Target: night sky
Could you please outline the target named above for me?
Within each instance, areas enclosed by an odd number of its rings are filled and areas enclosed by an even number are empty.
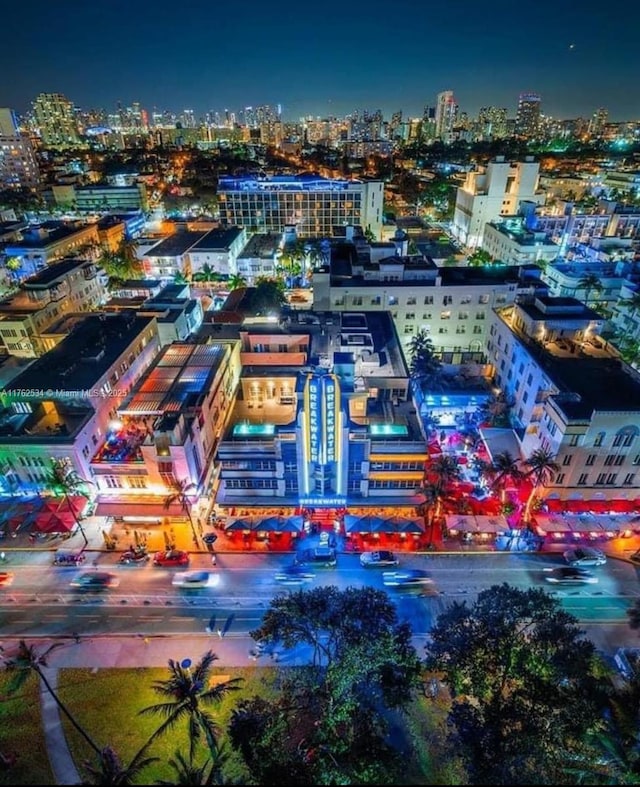
[[[183,2],[120,0],[96,3],[89,0],[12,0],[1,11],[3,45],[0,49],[0,104],[25,112],[39,92],[62,92],[83,109],[99,107],[112,111],[119,100],[125,105],[137,100],[148,110],[236,111],[244,106],[282,103],[285,120],[307,115],[345,114],[355,109],[382,109],[386,117],[399,108],[407,115],[421,115],[425,104],[434,105],[437,92],[452,89],[462,110],[474,116],[482,105],[504,106],[513,117],[519,92],[540,92],[543,112],[561,118],[589,116],[599,107],[609,108],[611,120],[640,120],[640,2],[609,3],[598,0],[541,0],[537,3],[514,0],[391,0],[327,0],[312,4],[259,0],[187,0]]]

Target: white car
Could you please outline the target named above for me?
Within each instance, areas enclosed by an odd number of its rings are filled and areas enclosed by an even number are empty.
[[[380,567],[397,566],[399,562],[394,553],[387,550],[380,550],[376,551],[363,552],[360,556],[360,562],[363,567]]]
[[[589,567],[603,565],[607,562],[606,554],[601,550],[594,547],[582,546],[565,551],[563,555],[568,564],[575,567]]]
[[[177,573],[173,578],[172,584],[183,589],[196,589],[214,586],[218,584],[219,579],[218,575],[207,571],[189,571]]]

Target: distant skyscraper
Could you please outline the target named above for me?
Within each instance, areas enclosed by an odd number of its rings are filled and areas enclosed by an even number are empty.
[[[605,129],[608,122],[608,110],[600,107],[593,115],[589,125],[589,132],[592,137],[600,137],[604,135]]]
[[[539,130],[541,119],[541,98],[539,94],[533,93],[522,93],[519,97],[516,119],[516,132],[519,136],[527,138],[535,137]]]
[[[507,136],[507,109],[490,106],[488,107],[482,107],[479,112],[478,121],[480,128],[480,132],[483,138],[500,139]]]
[[[437,95],[435,113],[435,136],[446,141],[452,133],[457,120],[458,108],[454,95],[452,91],[443,91]]]
[[[36,189],[39,181],[39,172],[31,142],[26,135],[21,133],[15,112],[8,108],[0,108],[0,190],[7,189]]]
[[[72,102],[63,95],[56,93],[41,93],[34,102],[34,111],[38,127],[44,144],[50,147],[67,147],[77,145],[79,141],[78,125]]]

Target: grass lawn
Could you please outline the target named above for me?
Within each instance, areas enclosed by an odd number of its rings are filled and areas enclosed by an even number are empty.
[[[100,747],[110,745],[127,765],[160,724],[160,717],[139,716],[140,709],[159,701],[160,697],[152,689],[153,682],[168,678],[167,668],[143,669],[108,668],[95,671],[87,669],[62,669],[59,674],[59,695],[78,722]],[[20,694],[10,698],[5,695],[6,675],[0,673],[0,694],[2,698],[0,721],[0,752],[19,754],[18,763],[10,771],[0,772],[0,784],[54,784],[45,749],[41,726],[38,684],[32,675]],[[465,784],[464,774],[459,764],[448,755],[445,739],[446,717],[449,707],[449,696],[444,690],[435,699],[417,698],[406,716],[399,719],[400,735],[414,754],[408,760],[403,783],[407,785]],[[212,713],[218,719],[223,742],[232,710],[241,698],[259,695],[268,699],[276,696],[275,679],[278,669],[274,667],[220,668],[212,669],[212,675],[227,678],[242,677],[241,690],[229,694]],[[175,783],[175,775],[168,763],[179,749],[186,757],[188,750],[187,724],[153,742],[147,754],[160,760],[145,770],[138,780],[142,784],[151,784],[160,779]],[[72,755],[82,778],[86,775],[81,765],[88,759],[94,761],[93,752],[64,716],[62,722]],[[224,769],[226,779],[232,783],[248,783],[248,776],[241,757],[228,746],[229,760]],[[197,762],[204,763],[206,752],[203,746]]]
[[[20,785],[24,784],[55,785],[55,781],[50,766],[45,746],[40,709],[39,683],[35,675],[31,675],[17,693],[8,696],[6,688],[9,682],[9,674],[0,670],[0,752],[6,756],[17,755],[16,763],[8,770],[0,770],[0,785]]]

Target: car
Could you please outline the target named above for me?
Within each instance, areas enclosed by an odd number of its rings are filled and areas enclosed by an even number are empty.
[[[205,571],[189,571],[175,574],[172,581],[172,585],[186,589],[196,589],[214,586],[218,583],[218,575]]]
[[[604,565],[607,561],[607,557],[603,551],[594,547],[584,546],[580,546],[568,550],[563,553],[564,558],[570,566],[579,567],[588,567]]]
[[[75,588],[89,590],[98,590],[116,587],[120,584],[117,576],[108,572],[95,572],[86,572],[73,579],[70,584]]]
[[[599,580],[594,574],[586,569],[572,566],[567,566],[555,569],[550,569],[545,577],[546,581],[553,584],[596,584]]]
[[[394,553],[388,550],[379,550],[377,551],[366,551],[361,553],[360,558],[360,562],[363,567],[374,567],[397,566],[399,562]]]
[[[283,584],[299,585],[312,580],[316,576],[313,572],[306,570],[300,565],[293,565],[285,568],[275,574],[275,580]]]
[[[120,564],[127,565],[145,565],[150,559],[150,555],[143,550],[137,549],[133,550],[128,550],[122,553],[118,561]]]
[[[0,587],[6,587],[12,584],[15,575],[11,572],[0,572]]]
[[[186,551],[178,550],[166,550],[158,552],[154,555],[153,561],[154,565],[164,567],[174,567],[187,566],[189,563],[189,555]]]
[[[426,571],[419,569],[409,569],[407,570],[383,572],[383,585],[390,587],[404,587],[430,585],[433,584],[433,581]]]
[[[327,568],[334,568],[337,564],[337,557],[335,548],[328,547],[319,547],[302,550],[297,556],[295,560],[296,564],[300,565],[307,564],[311,564],[315,566]]]

